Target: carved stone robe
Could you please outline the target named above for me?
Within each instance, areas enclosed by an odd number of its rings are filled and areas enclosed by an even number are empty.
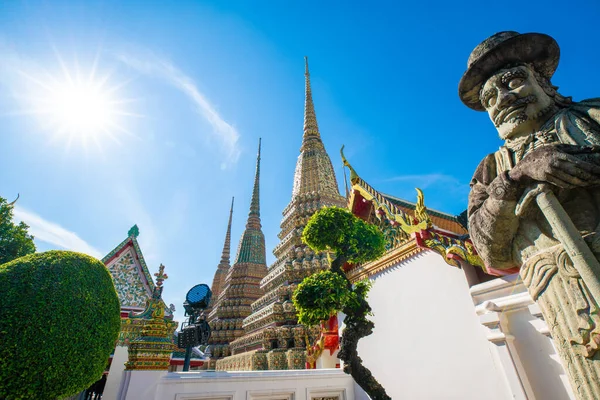
[[[531,295],[541,308],[564,365],[568,369],[573,389],[581,399],[600,398],[600,354],[597,350],[600,344],[600,318],[598,314],[598,299],[593,299],[550,226],[536,204],[532,202],[520,217],[515,216],[515,208],[519,200],[518,195],[506,189],[514,186],[508,182],[507,172],[529,152],[538,147],[560,143],[587,146],[600,144],[600,99],[592,99],[573,104],[562,109],[549,119],[539,132],[517,141],[508,142],[495,153],[488,155],[479,165],[472,180],[468,211],[470,235],[478,252],[486,264],[493,269],[515,272],[520,269],[520,274]],[[596,256],[600,260],[600,187],[567,189],[553,187],[553,191]]]

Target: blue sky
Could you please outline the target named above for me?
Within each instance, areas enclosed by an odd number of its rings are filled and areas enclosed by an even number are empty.
[[[496,3],[472,2],[378,2],[376,7],[365,2],[189,1],[89,1],[5,1],[0,7],[0,196],[12,199],[20,192],[17,215],[31,224],[39,249],[70,248],[102,257],[123,240],[132,224],[140,226],[139,242],[153,274],[161,262],[166,265],[165,300],[180,309],[185,293],[194,283],[210,283],[220,257],[231,196],[236,196],[232,237],[234,252],[248,213],[258,137],[262,137],[261,211],[268,252],[276,245],[281,212],[290,200],[293,174],[302,136],[304,91],[303,56],[309,56],[314,100],[320,130],[341,187],[342,175],[339,147],[346,145],[346,155],[362,177],[381,191],[413,201],[416,187],[423,188],[427,206],[457,215],[465,208],[470,176],[481,159],[501,144],[486,114],[467,109],[457,97],[457,86],[472,47],[496,31],[544,32],[553,36],[561,45],[561,63],[553,81],[576,100],[599,96],[597,28],[600,8],[596,1]],[[104,77],[119,112],[109,133],[87,138],[60,132],[52,122],[55,116],[40,113],[37,104],[49,95],[44,82],[91,71],[96,64],[95,80]]]

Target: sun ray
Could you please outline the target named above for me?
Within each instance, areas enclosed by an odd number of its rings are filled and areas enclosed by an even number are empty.
[[[122,82],[114,85],[106,89],[106,93],[110,95],[111,94],[115,92],[117,92],[125,87],[138,78],[131,78],[126,80],[125,80]]]
[[[115,131],[119,131],[120,132],[136,139],[140,139],[140,137],[133,132],[124,127],[120,125],[115,123],[112,123],[108,126],[113,129],[109,132]]]
[[[42,88],[47,90],[50,91],[52,90],[52,86],[45,83],[41,80],[26,72],[22,70],[18,70],[17,73],[26,79],[31,83],[33,83],[38,85]]]
[[[99,50],[98,50],[95,55],[90,70],[88,78],[88,80],[92,82],[95,81],[96,70],[97,70],[100,54]]]
[[[123,111],[119,111],[115,112],[115,115],[131,117],[142,118],[146,118],[146,115],[138,113],[129,112]]]
[[[52,45],[52,48],[56,58],[60,66],[64,78],[71,84],[73,84],[72,79],[70,72],[65,63],[62,57],[54,45]]]

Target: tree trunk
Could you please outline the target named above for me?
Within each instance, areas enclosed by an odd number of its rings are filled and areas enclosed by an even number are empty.
[[[344,363],[344,372],[351,375],[355,381],[369,396],[373,400],[386,400],[390,399],[382,385],[375,379],[369,369],[362,364],[362,359],[358,356],[357,346],[360,339],[369,335],[373,332],[374,324],[366,318],[371,309],[364,297],[360,296],[360,303],[358,307],[354,308],[347,307],[342,310],[346,315],[344,321],[345,327],[343,331],[338,356]],[[331,264],[331,271],[342,275],[346,280],[350,289],[352,290],[352,284],[347,278],[342,267],[346,261],[341,257],[337,257]]]

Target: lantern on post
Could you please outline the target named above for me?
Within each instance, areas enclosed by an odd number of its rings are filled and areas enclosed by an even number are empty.
[[[189,371],[192,348],[201,345],[207,345],[210,337],[210,329],[203,312],[209,305],[212,293],[209,287],[205,284],[198,284],[191,288],[186,295],[186,299],[183,305],[185,310],[185,316],[189,317],[188,321],[183,323],[177,338],[177,347],[186,349],[183,371]]]

